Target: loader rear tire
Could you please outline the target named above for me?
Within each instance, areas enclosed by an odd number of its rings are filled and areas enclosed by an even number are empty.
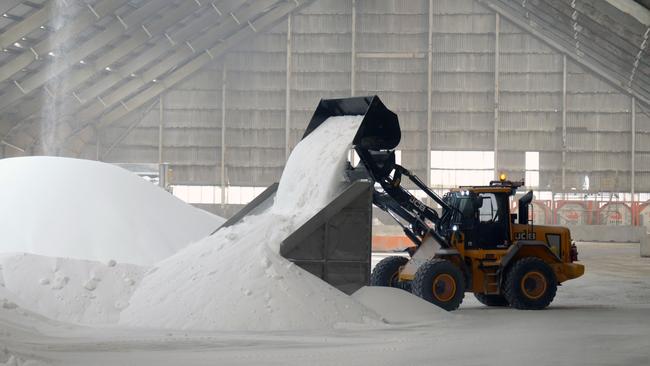
[[[478,301],[487,306],[496,307],[506,307],[510,305],[503,295],[490,295],[479,293],[474,293],[474,294]]]
[[[416,272],[412,284],[412,293],[448,311],[456,310],[460,305],[464,297],[465,287],[465,281],[464,276],[460,269],[450,261],[434,258],[420,266]]]
[[[517,309],[528,310],[538,310],[546,308],[553,300],[556,294],[557,288],[557,280],[555,274],[550,266],[540,259],[535,257],[527,257],[519,260],[512,265],[507,274],[504,286],[504,295],[511,306]]]
[[[408,262],[408,258],[400,256],[390,256],[383,259],[376,265],[371,274],[370,281],[371,286],[377,286],[403,288],[399,284],[398,278],[400,269]]]

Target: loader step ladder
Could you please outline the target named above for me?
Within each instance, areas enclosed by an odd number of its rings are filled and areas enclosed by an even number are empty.
[[[479,265],[479,269],[480,269],[484,272],[483,281],[483,293],[487,295],[495,295],[500,293],[499,288],[499,275],[498,271],[500,267],[499,263],[493,260],[482,260]]]

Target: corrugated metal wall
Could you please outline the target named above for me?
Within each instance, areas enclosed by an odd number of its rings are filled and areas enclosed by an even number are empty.
[[[429,11],[429,0],[357,0],[354,33],[352,27],[352,0],[320,0],[291,18],[291,49],[289,64],[287,58],[287,21],[246,43],[225,58],[226,77],[225,86],[225,168],[227,185],[266,186],[279,179],[285,159],[286,86],[289,81],[290,131],[289,147],[294,147],[320,98],[350,96],[353,86],[355,95],[378,94],[390,108],[398,113],[403,130],[402,163],[426,178],[427,159],[427,86]],[[631,144],[631,97],[618,91],[500,16],[499,24],[498,133],[498,167],[517,179],[523,176],[525,151],[540,151],[540,189],[562,190],[563,77],[566,70],[566,129],[565,188],[580,187],[584,175],[589,175],[593,190],[630,192]],[[436,0],[432,9],[432,150],[492,150],[495,137],[495,86],[496,14],[474,0]],[[221,184],[222,79],[223,65],[218,62],[163,96],[163,160],[171,163],[174,170],[173,182],[179,184]],[[140,122],[125,139],[106,156],[105,160],[119,162],[158,162],[159,105],[103,133],[102,145],[107,148],[133,123]],[[642,106],[636,105],[636,192],[650,192],[650,119]],[[94,156],[94,147],[89,146],[86,155]],[[356,59],[352,60],[353,36]]]

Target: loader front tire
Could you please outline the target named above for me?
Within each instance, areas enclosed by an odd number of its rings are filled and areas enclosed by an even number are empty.
[[[448,311],[456,310],[460,305],[464,297],[465,287],[465,281],[464,276],[460,269],[450,261],[434,258],[420,266],[416,272],[412,284],[412,293]]]
[[[400,256],[390,256],[383,259],[376,265],[371,274],[370,281],[371,286],[395,287],[400,289],[398,278],[400,269],[408,262],[408,258]]]
[[[537,310],[545,308],[552,302],[556,294],[557,288],[557,280],[555,274],[550,266],[540,259],[535,257],[527,257],[519,260],[512,265],[507,274],[504,286],[504,296],[511,306],[517,309],[528,310]]]

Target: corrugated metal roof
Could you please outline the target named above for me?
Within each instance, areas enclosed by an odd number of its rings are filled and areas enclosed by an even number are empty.
[[[636,17],[622,11],[607,0],[584,1],[544,0],[518,2],[507,0],[480,0],[485,4],[517,24],[526,28],[568,55],[608,80],[620,89],[630,91],[646,104],[650,104],[650,62],[646,50],[650,33],[650,24],[643,24]]]
[[[0,43],[4,49],[0,54],[0,108],[3,112],[0,122],[0,139],[5,140],[30,129],[26,125],[41,122],[44,114],[55,120],[58,129],[64,123],[70,125],[74,135],[93,128],[96,123],[109,124],[146,104],[162,92],[196,71],[198,65],[206,65],[242,40],[274,25],[292,11],[301,8],[310,1],[260,0],[225,0],[210,2],[143,0],[136,1],[118,0],[92,0],[77,2],[32,0],[19,2],[8,1],[0,19]],[[200,108],[211,104],[196,99],[188,102]],[[40,136],[32,136],[31,144],[39,145]],[[51,104],[54,109],[42,112],[43,105]],[[66,106],[64,114],[57,113],[62,105]]]

